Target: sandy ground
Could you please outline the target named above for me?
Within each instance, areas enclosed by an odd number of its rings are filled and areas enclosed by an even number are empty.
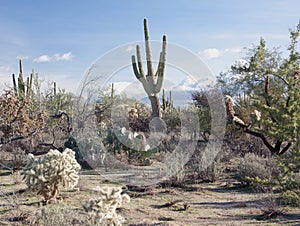
[[[186,226],[201,225],[300,225],[300,208],[283,207],[285,214],[276,218],[267,220],[259,220],[262,213],[261,208],[265,208],[271,195],[267,194],[260,194],[253,192],[250,188],[240,187],[230,183],[220,182],[212,183],[190,184],[183,188],[174,188],[152,187],[142,191],[126,190],[125,184],[116,184],[119,186],[123,186],[131,198],[131,202],[120,209],[119,213],[126,218],[126,225],[182,225]],[[0,225],[30,225],[33,219],[41,214],[40,208],[58,209],[45,220],[39,225],[68,225],[67,222],[74,222],[70,225],[83,225],[82,221],[72,219],[86,216],[81,206],[91,198],[96,197],[95,191],[92,190],[97,186],[116,186],[105,179],[96,172],[90,171],[83,172],[77,189],[70,191],[61,190],[62,201],[57,204],[51,204],[46,207],[41,207],[40,201],[41,197],[37,197],[26,189],[26,185],[22,183],[16,185],[8,171],[0,171]],[[54,219],[52,224],[51,222],[52,217]]]

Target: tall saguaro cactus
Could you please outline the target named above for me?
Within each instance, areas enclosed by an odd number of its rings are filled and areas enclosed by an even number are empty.
[[[26,81],[26,85],[25,83],[23,75],[22,64],[21,58],[19,61],[19,66],[20,70],[19,75],[17,81],[19,82],[16,82],[16,79],[14,74],[12,75],[14,92],[20,97],[18,98],[30,97],[30,95],[32,91],[32,86],[33,76],[34,72],[31,73],[30,77],[27,77]]]
[[[150,44],[148,26],[147,19],[144,19],[144,26],[145,44],[146,52],[147,70],[147,74],[144,72],[141,54],[140,46],[138,44],[136,47],[136,58],[133,54],[132,59],[132,65],[134,73],[136,77],[142,84],[150,100],[152,109],[152,118],[156,117],[161,118],[161,112],[159,98],[158,94],[161,90],[163,82],[165,69],[166,57],[166,47],[167,43],[165,34],[163,37],[162,51],[160,53],[160,57],[157,69],[158,70],[154,73],[152,57]]]

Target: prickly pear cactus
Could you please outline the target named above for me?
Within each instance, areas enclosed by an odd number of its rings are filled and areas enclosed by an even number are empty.
[[[83,206],[84,210],[89,213],[91,222],[89,222],[93,225],[100,225],[119,226],[126,221],[121,215],[116,214],[116,209],[122,206],[122,204],[130,202],[130,197],[126,194],[121,194],[123,190],[119,187],[105,187],[103,188],[97,187],[95,191],[99,192],[99,197],[95,199],[90,199],[88,203]]]
[[[145,135],[142,133],[133,132],[128,130],[124,127],[120,129],[108,130],[106,136],[103,141],[103,144],[107,147],[109,152],[110,151],[115,154],[119,154],[124,151],[129,159],[130,160],[142,160],[142,161],[144,165],[144,160],[145,160],[158,151],[158,149],[156,148],[152,148],[147,144]]]
[[[37,194],[42,195],[46,204],[50,201],[55,201],[59,193],[60,185],[66,188],[73,188],[77,185],[79,177],[78,174],[80,167],[75,158],[75,154],[72,150],[67,148],[62,153],[57,150],[50,150],[46,155],[39,157],[35,157],[31,154],[29,154],[25,166],[20,173],[23,175],[23,179],[29,188],[29,189],[37,192]]]

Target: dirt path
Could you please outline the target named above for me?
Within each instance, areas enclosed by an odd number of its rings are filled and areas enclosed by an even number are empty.
[[[185,226],[212,225],[300,225],[300,208],[287,208],[285,215],[269,220],[259,220],[257,219],[261,212],[260,208],[263,206],[264,198],[269,196],[266,194],[254,194],[250,188],[239,188],[219,182],[211,184],[203,183],[190,185],[184,188],[154,188],[141,192],[127,190],[132,202],[120,209],[120,213],[125,217],[127,221],[125,225],[181,225]],[[29,192],[18,192],[27,187],[23,183],[15,185],[10,175],[6,172],[0,172],[0,225],[28,225],[28,218],[37,216],[40,211],[40,207],[39,202],[40,198]],[[56,213],[50,215],[48,220],[52,217],[54,223],[49,225],[61,225],[57,222],[68,222],[67,219],[85,215],[81,205],[86,201],[95,196],[94,187],[99,186],[113,186],[96,172],[88,171],[81,175],[79,186],[79,191],[62,191],[60,196],[63,197],[63,206],[54,204],[48,208],[53,207],[57,208]],[[73,225],[83,225],[82,223],[69,220],[75,222]]]
[[[157,189],[144,196],[133,198],[130,207],[125,211],[129,224],[138,222],[154,223],[165,222],[165,225],[241,225],[276,225],[280,224],[289,225],[293,225],[300,224],[300,213],[299,209],[289,209],[288,213],[283,216],[276,219],[265,221],[256,220],[261,213],[260,207],[264,206],[264,199],[269,195],[255,194],[250,190],[246,188],[235,188],[221,187],[223,184],[216,183],[214,184],[206,184],[194,185],[188,189]],[[179,203],[167,207],[167,205],[177,201]]]

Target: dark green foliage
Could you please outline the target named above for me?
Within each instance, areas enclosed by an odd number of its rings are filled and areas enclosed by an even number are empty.
[[[240,109],[237,115],[229,115],[233,122],[246,133],[261,139],[272,155],[281,155],[288,151],[297,141],[300,132],[299,128],[300,120],[300,85],[299,81],[300,65],[300,54],[296,51],[297,47],[297,41],[300,31],[300,23],[294,31],[290,31],[291,42],[288,48],[289,54],[287,58],[282,58],[281,54],[276,51],[267,49],[265,40],[261,39],[259,45],[249,51],[249,56],[242,62],[233,65],[229,71],[220,75],[218,79],[220,85],[224,90],[224,92],[230,94],[235,100],[235,110]]]
[[[283,205],[284,204],[295,207],[300,207],[300,192],[297,193],[291,190],[288,190],[284,192],[282,196],[283,201]]]
[[[81,152],[74,137],[70,136],[66,142],[64,143],[64,147],[61,147],[57,149],[61,152],[63,152],[65,148],[67,148],[72,149],[75,153],[75,157],[77,161],[77,162],[81,162],[83,159],[82,153]]]
[[[284,156],[279,158],[278,159],[278,165],[281,171],[281,173],[278,179],[282,191],[292,190],[296,191],[300,194],[300,150],[294,149],[292,150]]]

